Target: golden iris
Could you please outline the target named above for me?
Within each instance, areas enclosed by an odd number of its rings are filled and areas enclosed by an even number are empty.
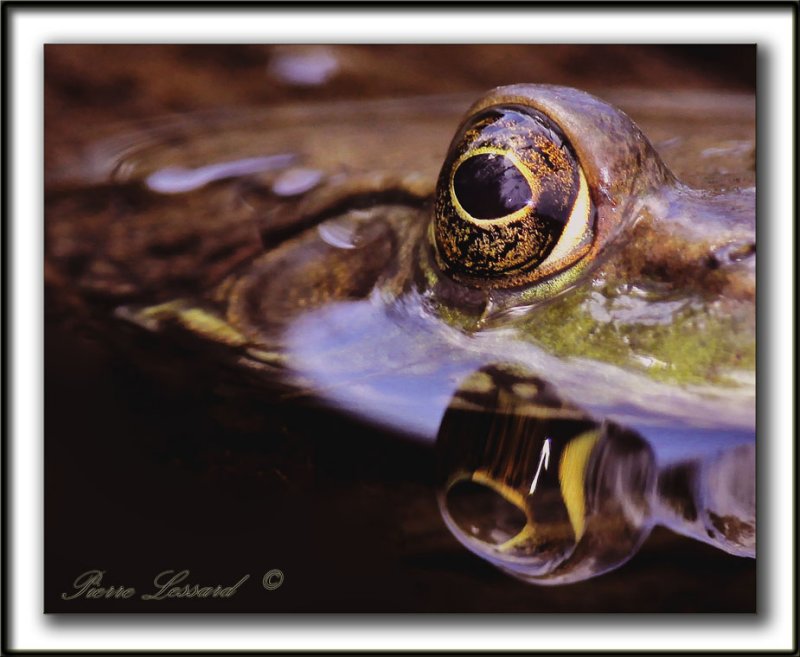
[[[489,108],[467,120],[454,139],[438,180],[433,231],[433,242],[440,267],[459,281],[479,286],[510,287],[527,284],[566,269],[588,251],[592,243],[594,210],[585,176],[572,148],[557,125],[541,112],[523,106],[508,105]]]

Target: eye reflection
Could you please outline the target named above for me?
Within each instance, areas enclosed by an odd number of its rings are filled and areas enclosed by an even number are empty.
[[[463,382],[446,413],[437,440],[440,480],[439,503],[445,523],[464,546],[509,574],[531,582],[551,584],[582,580],[614,568],[630,558],[651,529],[649,502],[656,472],[653,454],[647,443],[634,433],[610,424],[600,425],[581,410],[562,401],[550,385],[540,379],[524,377],[506,369],[489,366]],[[487,373],[495,384],[489,391],[472,389],[472,381],[484,381]]]
[[[494,488],[470,479],[463,479],[454,483],[446,492],[445,505],[452,520],[464,533],[488,544],[499,546],[504,545],[525,530],[527,519],[525,512],[515,504],[505,498]]]
[[[677,458],[674,444],[685,428],[670,429],[658,439],[660,427],[647,440],[635,431],[610,421],[598,422],[576,406],[563,400],[552,385],[513,366],[489,365],[464,379],[445,413],[437,439],[439,478],[438,503],[445,523],[457,539],[471,551],[511,575],[528,582],[551,585],[585,580],[618,567],[632,557],[656,524],[738,556],[755,556],[755,445],[751,438],[723,428],[723,434],[708,433],[696,439],[718,445],[704,452],[695,448]]]

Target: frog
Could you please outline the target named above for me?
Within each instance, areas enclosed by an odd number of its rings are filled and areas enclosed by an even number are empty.
[[[661,138],[661,154],[635,122],[617,106],[579,89],[521,83],[489,90],[464,110],[464,97],[440,97],[182,117],[101,141],[81,168],[51,175],[46,196],[46,278],[49,312],[67,314],[114,342],[149,336],[214,364],[214,384],[229,395],[246,394],[325,406],[434,448],[441,476],[437,497],[445,524],[466,548],[514,577],[535,584],[558,585],[593,577],[625,564],[656,524],[744,557],[755,557],[755,178],[752,139],[732,139],[728,126],[689,125],[686,136]],[[709,97],[683,97],[688,106],[710,104],[752,131],[752,107]],[[647,117],[649,98],[619,97]]]

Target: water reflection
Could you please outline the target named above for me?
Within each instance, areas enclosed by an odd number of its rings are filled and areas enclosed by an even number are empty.
[[[188,192],[195,190],[215,181],[260,173],[284,168],[291,165],[296,159],[295,155],[287,153],[211,164],[194,168],[169,167],[157,170],[149,175],[146,180],[147,187],[156,192],[164,194],[176,194]]]
[[[648,437],[663,463],[679,460],[686,454],[712,453],[723,447],[753,442],[754,412],[751,387],[705,388],[671,385],[608,363],[578,358],[560,358],[528,340],[512,326],[466,333],[450,325],[430,310],[424,298],[412,291],[389,303],[377,289],[368,298],[327,303],[317,308],[288,305],[286,295],[279,297],[258,280],[260,323],[281,327],[280,345],[311,395],[391,429],[433,444],[449,402],[463,380],[476,370],[497,363],[509,363],[553,386],[561,397],[596,418],[604,418]],[[283,285],[290,290],[293,279],[284,268]],[[266,278],[272,274],[271,267],[261,273]]]
[[[433,443],[445,409],[461,378],[482,364],[479,356],[457,348],[458,337],[452,329],[440,332],[441,327],[435,319],[421,312],[416,304],[400,304],[392,308],[383,307],[375,297],[371,299],[338,303],[298,316],[283,335],[292,366],[308,384],[309,393],[346,412],[422,441]],[[422,340],[418,336],[427,336],[432,339]]]
[[[662,524],[678,532],[740,556],[755,556],[755,442],[727,447],[703,454],[686,453],[670,464],[659,458],[659,443],[613,422],[596,420],[579,408],[562,400],[551,385],[516,368],[491,367],[483,368],[465,380],[450,404],[440,429],[437,446],[440,473],[439,504],[446,523],[458,540],[473,552],[520,579],[543,584],[561,584],[586,579],[617,567],[632,557],[655,525]]]
[[[424,301],[410,292],[390,306],[375,292],[370,298],[330,304],[298,314],[285,327],[283,338],[289,361],[310,394],[348,413],[437,446],[441,476],[438,500],[446,525],[467,548],[512,575],[534,583],[559,584],[582,580],[618,567],[633,556],[656,524],[739,556],[755,556],[755,437],[746,403],[738,411],[731,398],[702,396],[606,365],[559,359],[505,331],[499,341],[480,334],[471,336],[447,326],[426,310]]]

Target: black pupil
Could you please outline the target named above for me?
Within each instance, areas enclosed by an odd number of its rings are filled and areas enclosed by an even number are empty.
[[[530,186],[520,171],[507,157],[497,154],[479,154],[464,161],[455,172],[453,183],[455,193],[462,208],[473,217],[477,219],[493,219],[503,217],[524,207],[532,198]]]

